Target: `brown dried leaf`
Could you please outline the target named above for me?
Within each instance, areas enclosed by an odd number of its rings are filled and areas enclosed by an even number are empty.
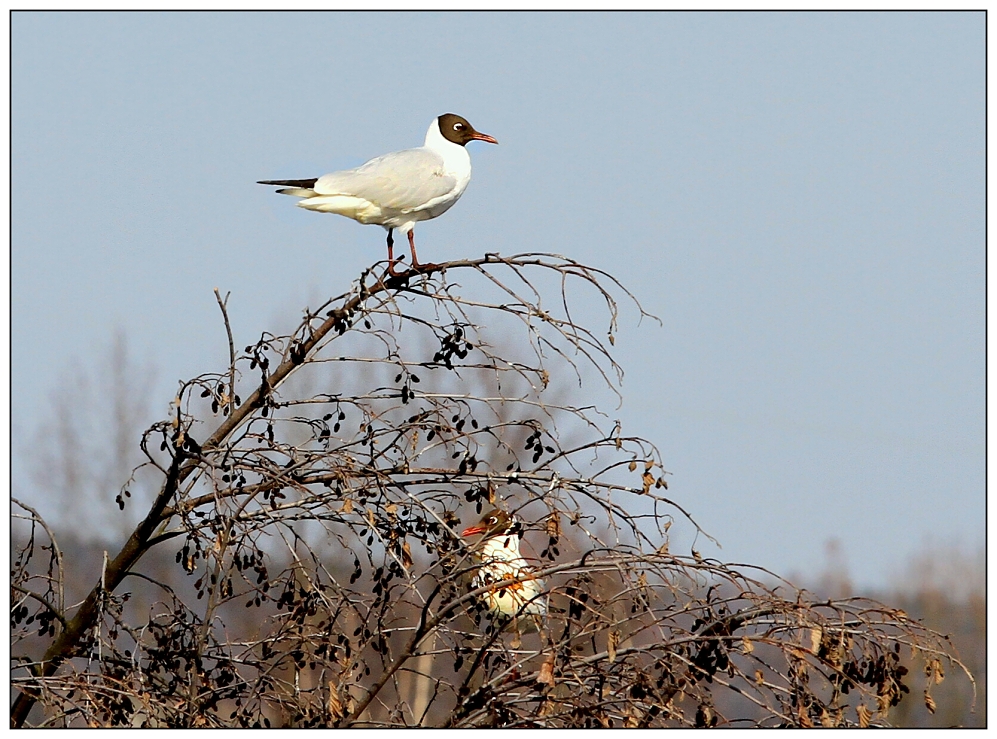
[[[347,498],[343,501],[341,509],[341,513],[346,514],[352,513],[354,505],[352,498]]]
[[[647,494],[655,481],[654,476],[649,472],[645,472],[642,477],[643,490],[643,494]]]
[[[790,645],[786,645],[785,652],[800,661],[797,669],[803,672],[806,672],[806,659],[811,656],[809,652],[803,648]]]
[[[336,687],[330,682],[329,687],[328,709],[331,716],[335,719],[343,718],[344,713],[342,703],[339,697]]]
[[[745,654],[751,654],[754,650],[753,644],[750,639],[746,637],[742,637],[742,649]]]
[[[409,543],[405,540],[402,544],[402,562],[405,567],[409,567],[413,564],[413,560]]]
[[[550,655],[546,661],[542,664],[537,680],[538,683],[553,686],[555,683],[553,672],[554,668],[554,656]]]
[[[629,471],[633,472],[634,471],[635,471],[637,466],[636,461],[632,460],[629,464],[628,467]]]
[[[548,536],[556,538],[561,535],[561,531],[560,518],[559,514],[556,512],[551,514],[546,523],[546,532]]]
[[[925,705],[930,714],[934,714],[936,711],[936,703],[932,696],[926,690],[924,697]]]
[[[877,713],[886,715],[890,707],[892,695],[891,683],[888,683],[884,686],[885,690],[882,694],[877,695]]]
[[[607,638],[607,645],[608,659],[610,663],[615,662],[617,651],[617,647],[620,640],[620,631],[613,629],[615,630],[610,631]]]
[[[856,709],[857,714],[860,727],[863,728],[867,728],[870,724],[872,717],[871,711],[863,704],[859,704]]]
[[[944,670],[941,661],[936,658],[930,660],[925,671],[934,684],[939,684],[945,679]]]
[[[818,653],[820,647],[823,634],[821,627],[815,627],[810,629],[811,650],[814,654]]]

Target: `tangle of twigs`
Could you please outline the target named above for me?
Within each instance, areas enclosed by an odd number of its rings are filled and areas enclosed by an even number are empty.
[[[15,551],[12,579],[14,726],[572,726],[863,725],[882,723],[911,686],[905,660],[916,653],[930,665],[924,700],[947,664],[961,667],[944,638],[895,610],[865,600],[818,601],[764,571],[669,552],[672,525],[705,536],[680,502],[669,498],[662,456],[651,442],[628,436],[598,408],[603,389],[618,396],[622,371],[611,355],[621,297],[648,316],[611,275],[552,254],[523,254],[446,263],[418,273],[380,279],[367,270],[348,292],[309,311],[288,335],[264,334],[237,352],[226,299],[216,292],[228,339],[230,366],[180,384],[169,418],[149,428],[141,442],[149,467],[159,470],[161,486],[143,520],[114,557],[107,557],[82,603],[66,606],[62,560],[54,535],[31,506],[17,503],[30,530]],[[516,582],[481,587],[459,525],[475,521],[485,505],[513,512],[550,606],[540,633],[523,634],[488,615],[482,592]],[[583,320],[604,309],[605,335],[584,326]]]

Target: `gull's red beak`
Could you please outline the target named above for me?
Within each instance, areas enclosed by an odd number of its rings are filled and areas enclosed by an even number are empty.
[[[498,144],[498,141],[492,136],[475,131],[470,138],[473,140],[478,140],[494,144]]]
[[[461,536],[464,537],[472,536],[477,534],[481,534],[485,532],[485,527],[479,524],[474,526],[469,527],[462,532]]]

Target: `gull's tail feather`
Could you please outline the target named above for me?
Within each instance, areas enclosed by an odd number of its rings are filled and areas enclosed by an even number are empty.
[[[312,179],[290,180],[258,181],[258,184],[286,186],[276,191],[278,193],[305,198],[309,198],[316,195],[315,191],[311,189],[317,181],[317,177]]]
[[[312,179],[289,180],[258,181],[257,184],[286,186],[287,187],[309,189],[313,188],[316,183],[318,178],[310,178]]]

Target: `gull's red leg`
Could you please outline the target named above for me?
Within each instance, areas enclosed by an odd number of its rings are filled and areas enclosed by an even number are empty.
[[[389,266],[388,267],[388,273],[394,276],[401,274],[395,270],[395,260],[393,254],[393,248],[394,244],[393,235],[393,229],[389,229],[387,237],[388,259]],[[410,236],[411,238],[411,231]]]
[[[414,229],[409,231],[408,232],[408,240],[412,257],[412,262],[414,269],[420,266],[419,262],[417,258],[414,240]]]
[[[413,269],[426,268],[432,268],[437,265],[430,263],[424,264],[420,264],[417,258],[416,250],[414,240],[414,229],[408,232],[408,238],[412,259],[412,263]]]

